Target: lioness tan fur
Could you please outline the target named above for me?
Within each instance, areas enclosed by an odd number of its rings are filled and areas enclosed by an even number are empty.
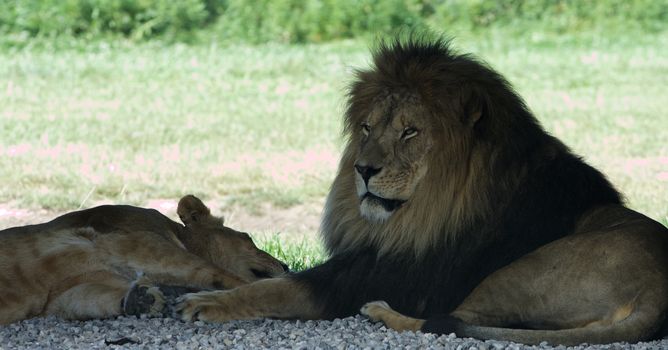
[[[414,39],[381,44],[375,53],[371,68],[358,71],[350,88],[344,124],[347,141],[325,208],[321,231],[331,257],[322,265],[285,277],[257,282],[230,290],[187,294],[179,306],[183,320],[221,321],[265,317],[313,319],[351,316],[359,311],[397,330],[449,333],[486,339],[492,338],[534,344],[546,341],[555,344],[634,342],[660,336],[668,313],[668,230],[659,223],[624,206],[621,196],[602,174],[571,152],[564,144],[544,131],[527,107],[502,76],[471,56],[454,53],[445,40]]]
[[[0,230],[0,325],[32,317],[54,315],[70,319],[103,318],[123,314],[126,297],[133,286],[145,286],[153,301],[148,313],[160,313],[164,302],[161,292],[154,285],[158,283],[203,289],[218,288],[233,288],[264,277],[277,276],[285,271],[282,263],[256,247],[248,235],[224,226],[222,219],[211,215],[209,209],[195,196],[185,196],[179,202],[177,211],[185,225],[178,224],[155,210],[121,205],[107,205],[66,214],[46,223]]]

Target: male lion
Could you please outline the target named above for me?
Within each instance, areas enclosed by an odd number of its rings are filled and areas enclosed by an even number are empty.
[[[46,223],[6,229],[0,232],[0,325],[37,316],[53,315],[73,319],[103,318],[118,315],[123,312],[134,314],[141,312],[160,314],[164,305],[164,296],[153,283],[160,283],[193,288],[232,288],[265,277],[275,276],[284,273],[285,265],[256,247],[248,235],[223,226],[222,218],[212,216],[208,208],[196,197],[189,195],[179,201],[177,212],[186,226],[178,224],[155,210],[123,205],[106,205],[66,214]]]
[[[345,121],[347,141],[338,172],[327,199],[321,229],[331,258],[321,265],[286,277],[260,281],[228,291],[203,292],[185,295],[179,307],[183,319],[213,321],[267,317],[313,319],[342,317],[361,312],[395,329],[443,333],[455,332],[460,336],[501,339],[534,344],[543,341],[560,344],[634,342],[656,336],[668,313],[668,230],[660,224],[624,206],[618,192],[601,173],[584,162],[557,139],[547,134],[503,77],[473,57],[454,53],[444,40],[407,39],[379,45],[371,69],[358,71],[350,88]],[[426,319],[411,319],[398,313]]]

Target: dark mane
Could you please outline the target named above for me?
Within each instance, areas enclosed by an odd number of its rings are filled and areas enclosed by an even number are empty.
[[[374,50],[372,68],[356,71],[356,78],[349,88],[348,105],[344,120],[345,130],[349,132],[357,127],[359,118],[378,95],[388,91],[399,90],[417,92],[426,104],[440,117],[447,117],[451,114],[465,115],[478,110],[487,120],[478,126],[478,136],[498,142],[500,137],[506,137],[518,127],[530,129],[542,129],[522,99],[513,89],[506,79],[482,61],[470,54],[461,54],[452,49],[450,41],[443,38],[429,39],[422,36],[416,36],[406,39],[396,39],[391,42],[381,41]],[[515,128],[508,128],[511,123]]]

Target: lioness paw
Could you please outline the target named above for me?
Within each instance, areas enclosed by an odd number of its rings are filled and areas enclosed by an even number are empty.
[[[161,316],[165,307],[165,299],[161,291],[156,286],[152,286],[141,284],[134,284],[123,300],[123,310],[124,314],[138,316],[142,314],[146,314],[150,316]]]
[[[233,319],[230,312],[234,306],[228,306],[225,302],[225,297],[226,291],[213,291],[209,292],[203,292],[186,294],[177,299],[177,304],[175,308],[176,313],[175,317],[187,321],[195,321],[199,320],[209,322],[225,322]]]

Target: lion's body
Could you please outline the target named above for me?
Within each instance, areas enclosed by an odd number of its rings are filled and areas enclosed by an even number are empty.
[[[518,182],[521,189],[509,203],[496,202],[508,210],[498,212],[498,217],[477,223],[471,223],[470,227],[459,232],[445,231],[441,233],[441,241],[432,242],[417,255],[411,251],[380,254],[372,243],[358,243],[352,248],[329,247],[335,252],[332,258],[321,266],[304,272],[298,277],[309,280],[315,294],[324,299],[333,299],[325,304],[327,317],[339,317],[355,313],[368,300],[385,300],[398,311],[421,317],[425,317],[450,312],[489,274],[543,245],[572,233],[579,218],[592,207],[603,204],[620,204],[618,194],[598,172],[567,152],[560,144],[547,146],[563,152],[552,159],[541,159],[525,168],[525,181]],[[347,234],[359,232],[342,226],[340,232],[324,231],[328,234]],[[354,181],[354,174],[348,173],[349,179],[343,179],[342,184],[344,188]],[[325,215],[342,217],[347,214],[337,210]],[[504,193],[487,194],[501,199]],[[464,239],[447,239],[452,234]],[[349,203],[345,208],[358,210]],[[420,296],[406,299],[407,295]],[[427,229],[415,228],[426,233]],[[414,276],[425,276],[421,280]],[[550,138],[547,142],[557,142]],[[465,238],[475,236],[475,240]]]
[[[657,222],[624,207],[619,194],[601,173],[573,154],[562,142],[547,134],[508,83],[490,68],[467,55],[454,55],[443,41],[423,42],[419,40],[380,46],[370,70],[359,71],[350,91],[345,126],[348,142],[326,204],[321,230],[331,258],[321,265],[286,278],[258,282],[229,291],[191,294],[181,306],[184,318],[217,321],[253,317],[328,318],[354,315],[358,310],[399,330],[422,330],[440,333],[456,331],[459,336],[491,337],[530,343],[549,342],[569,344],[588,342],[635,341],[648,338],[658,331],[668,312],[668,230]],[[387,302],[366,304],[377,299]]]
[[[101,318],[123,313],[124,300],[137,281],[146,286],[154,301],[153,310],[145,310],[156,313],[161,311],[163,301],[159,291],[151,284],[160,283],[197,288],[235,287],[252,280],[229,272],[234,266],[209,257],[237,252],[231,247],[225,252],[219,244],[211,242],[208,251],[196,248],[196,241],[205,241],[219,234],[230,245],[248,245],[242,233],[222,232],[230,229],[215,224],[204,226],[178,224],[155,210],[121,205],[108,205],[66,214],[46,223],[12,228],[0,231],[0,325],[36,316],[53,315],[74,319]],[[255,269],[264,264],[268,270],[275,269],[282,270],[279,261],[271,261],[269,256],[258,250]],[[236,265],[250,269],[251,262],[240,256]],[[202,217],[210,217],[207,213],[199,212]],[[259,257],[266,260],[260,263]]]

